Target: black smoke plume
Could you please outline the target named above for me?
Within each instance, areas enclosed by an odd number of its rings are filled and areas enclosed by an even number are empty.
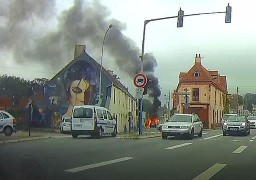
[[[76,44],[83,44],[95,48],[101,47],[102,39],[109,25],[113,23],[113,27],[108,34],[108,39],[105,44],[106,51],[110,54],[117,65],[122,71],[127,73],[132,78],[139,72],[141,64],[140,55],[141,57],[141,51],[132,40],[125,36],[122,31],[126,29],[126,25],[118,20],[109,18],[111,12],[98,1],[75,0],[73,4],[69,9],[65,10],[57,17],[57,9],[55,0],[43,0],[39,2],[34,0],[1,0],[0,5],[0,51],[4,52],[6,51],[10,52],[17,63],[32,62],[37,62],[46,68],[51,68],[56,71],[67,64],[70,60],[69,58]],[[149,79],[148,90],[148,95],[154,98],[153,104],[159,107],[160,105],[158,98],[161,94],[158,80],[154,75],[154,71],[157,65],[157,61],[152,54],[145,54],[143,64],[143,68]]]

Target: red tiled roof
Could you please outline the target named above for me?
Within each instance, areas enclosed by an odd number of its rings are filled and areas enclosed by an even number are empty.
[[[190,69],[187,73],[181,72],[179,76],[179,85],[183,83],[190,83],[188,84],[195,83],[202,83],[213,84],[214,86],[222,91],[227,91],[227,85],[226,76],[220,76],[218,71],[210,71],[205,68],[200,62],[195,62],[194,66]],[[196,77],[195,74],[197,71],[199,74],[200,75]]]

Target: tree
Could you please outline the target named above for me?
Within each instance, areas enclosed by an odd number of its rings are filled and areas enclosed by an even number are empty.
[[[32,81],[26,80],[22,79],[24,78],[19,78],[19,77],[3,75],[3,76],[0,77],[0,92],[1,96],[6,97],[17,99],[19,99],[23,96],[27,96],[28,89],[30,88],[31,82]]]

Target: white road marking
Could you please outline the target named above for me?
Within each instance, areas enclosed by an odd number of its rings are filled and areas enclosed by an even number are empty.
[[[88,165],[83,166],[71,169],[65,170],[67,172],[74,173],[90,169],[99,167],[108,165],[121,162],[133,159],[132,157],[124,157],[122,158],[116,159],[102,162]]]
[[[244,145],[241,146],[232,152],[233,153],[240,153],[244,151],[247,147],[248,146],[242,146]]]
[[[209,133],[204,132],[201,134],[205,135]]]
[[[206,140],[210,139],[215,138],[223,135],[221,134],[219,134],[217,135],[205,138],[203,139]]]
[[[256,139],[256,136],[255,136],[251,139]]]
[[[233,140],[231,141],[237,142],[240,140]]]
[[[69,135],[65,136],[59,135],[61,136],[52,136],[52,138],[57,138],[55,139],[62,138],[71,138],[71,136]]]
[[[166,149],[171,150],[169,149],[174,149],[185,146],[193,144],[191,143],[185,143],[183,144],[177,145],[165,148]]]
[[[253,140],[250,140],[250,142],[253,142]]]
[[[211,167],[196,177],[192,179],[194,180],[208,180],[216,174],[228,164],[221,164],[217,163]]]

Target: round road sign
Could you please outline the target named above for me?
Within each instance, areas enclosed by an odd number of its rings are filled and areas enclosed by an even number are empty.
[[[148,80],[146,75],[145,75],[141,73],[137,74],[134,78],[134,85],[138,88],[144,88],[146,85]]]

